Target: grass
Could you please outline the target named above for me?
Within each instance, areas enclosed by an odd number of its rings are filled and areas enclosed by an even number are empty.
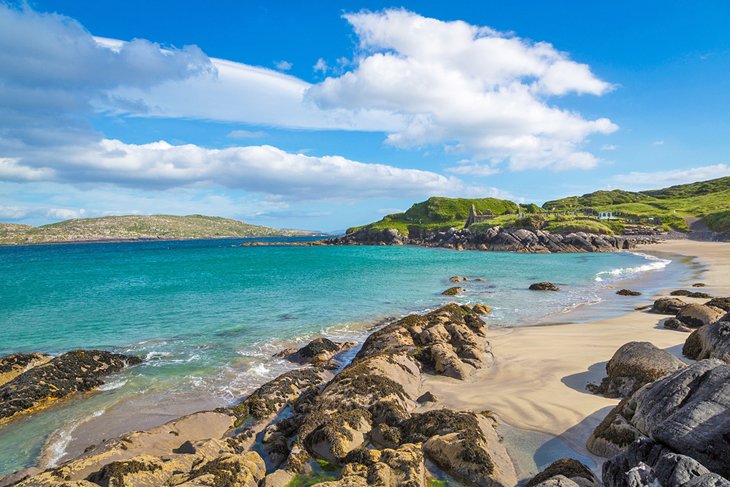
[[[237,220],[199,215],[180,216],[170,215],[131,215],[129,216],[113,216],[97,218],[74,219],[37,227],[22,225],[0,224],[0,244],[16,244],[71,241],[149,239],[163,238],[168,239],[238,237],[286,236],[307,234],[307,232],[280,230],[250,224]]]

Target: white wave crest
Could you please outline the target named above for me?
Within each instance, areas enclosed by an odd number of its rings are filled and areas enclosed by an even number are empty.
[[[66,450],[70,443],[75,439],[72,434],[80,425],[94,418],[101,416],[105,410],[99,410],[86,417],[78,421],[69,424],[56,431],[49,440],[45,450],[45,466],[49,467],[56,467],[66,454]]]
[[[119,379],[112,381],[108,382],[102,385],[97,388],[98,391],[109,391],[117,389],[122,387],[129,381],[126,379]]]
[[[638,266],[612,269],[608,271],[602,271],[597,273],[595,279],[596,282],[603,282],[605,277],[610,278],[616,278],[625,277],[645,272],[662,270],[673,261],[667,259],[663,259],[646,254],[638,253],[631,253],[645,259],[650,262]]]

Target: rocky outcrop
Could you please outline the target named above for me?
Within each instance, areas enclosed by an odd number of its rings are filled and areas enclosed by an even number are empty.
[[[730,365],[715,359],[701,361],[679,370],[664,378],[647,385],[622,402],[612,410],[591,435],[587,444],[588,450],[600,456],[611,457],[618,455],[638,439],[647,438],[661,445],[666,452],[690,457],[713,473],[730,479],[730,442],[727,437],[730,430]],[[608,468],[619,463],[621,459],[607,461]],[[622,465],[618,470],[627,471]],[[626,485],[610,483],[606,485]]]
[[[328,369],[335,369],[338,365],[334,359],[335,356],[355,346],[355,342],[350,342],[340,343],[332,341],[326,338],[321,337],[311,341],[306,345],[299,349],[286,349],[274,355],[277,358],[282,358],[301,365],[311,365],[315,367],[322,367]]]
[[[539,283],[534,283],[529,286],[529,290],[538,291],[556,291],[554,292],[560,291],[560,288],[556,285],[550,282],[537,282]]]
[[[604,463],[602,471],[602,479],[605,487],[653,487],[657,485],[664,487],[730,487],[730,481],[717,474],[712,472],[692,457],[675,453],[661,444],[649,438],[643,438],[633,443],[623,452]]]
[[[730,321],[721,321],[703,326],[694,331],[687,339],[683,347],[682,353],[688,358],[695,360],[700,360],[712,358],[716,358],[728,363],[730,363]]]
[[[331,374],[322,369],[308,368],[289,371],[266,383],[257,389],[245,399],[231,409],[238,419],[239,424],[249,417],[255,420],[263,420],[281,411],[285,406],[305,392],[317,387],[331,378]]]
[[[689,304],[685,306],[677,313],[676,318],[690,328],[697,328],[718,321],[725,313],[724,311],[716,307],[698,304]]]
[[[649,312],[660,314],[674,315],[675,316],[688,304],[680,299],[676,298],[658,298],[653,304]]]
[[[316,245],[403,245],[407,244],[458,249],[523,252],[532,253],[587,252],[607,252],[634,248],[638,243],[653,243],[657,241],[654,237],[638,236],[625,237],[601,235],[579,232],[565,234],[551,233],[546,231],[511,228],[494,227],[482,232],[473,232],[467,228],[459,230],[453,229],[441,232],[423,232],[415,229],[407,237],[394,229],[379,230],[363,229],[336,238],[323,241]]]
[[[681,289],[670,292],[670,296],[679,296],[693,298],[711,298],[712,296],[707,293],[701,292],[692,291]]]
[[[66,353],[21,373],[0,387],[0,424],[11,419],[16,415],[41,409],[57,400],[78,392],[88,392],[104,383],[103,378],[127,366],[142,363],[140,358],[96,350],[79,350]],[[28,364],[33,363],[34,358],[26,357],[20,361],[29,360]],[[36,356],[37,361],[42,362],[45,358]]]
[[[618,291],[617,290],[616,294],[622,296],[639,296],[643,294],[640,292],[626,289],[622,289]]]
[[[493,357],[489,344],[485,339],[487,328],[486,324],[470,305],[449,304],[433,312],[422,315],[411,315],[395,322],[370,335],[357,356],[363,357],[388,351],[407,351],[413,355],[427,371],[459,379],[466,379],[476,370],[491,364]]]
[[[629,342],[618,349],[606,365],[607,375],[598,386],[588,386],[592,392],[609,397],[617,397],[624,398],[629,396],[645,385],[663,377],[687,365],[669,353],[656,347],[648,342]]]
[[[18,353],[0,357],[0,386],[10,381],[22,373],[36,366],[49,361],[52,357],[48,355],[35,352],[31,353]]]
[[[596,478],[589,468],[579,461],[571,458],[564,458],[554,462],[526,483],[525,487],[533,487],[562,486],[571,487],[575,486],[582,487],[591,487],[597,485]]]

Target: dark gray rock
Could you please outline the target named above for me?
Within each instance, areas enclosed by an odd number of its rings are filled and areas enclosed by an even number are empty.
[[[640,292],[626,289],[622,289],[616,292],[617,295],[626,296],[639,296],[643,293]]]
[[[694,360],[701,360],[711,358],[716,358],[724,361],[730,364],[730,322],[726,321],[721,321],[715,323],[703,326],[692,332],[685,342],[683,349],[683,354],[687,357]]]
[[[628,397],[644,385],[661,378],[687,365],[669,353],[656,347],[648,342],[629,342],[618,349],[606,365],[607,375],[598,386],[588,387],[592,392],[610,397]]]
[[[681,321],[675,317],[671,317],[664,320],[663,324],[664,328],[678,331],[687,332],[691,332],[694,330],[687,326]]]
[[[675,453],[663,445],[648,438],[643,438],[633,443],[624,451],[618,455],[608,460],[603,464],[602,479],[605,487],[630,487],[639,486],[654,487],[658,485],[665,487],[682,487],[690,485],[698,486],[725,486],[730,487],[730,482],[719,475],[712,472],[698,461],[688,456]]]
[[[597,455],[612,456],[641,437],[648,437],[670,452],[692,457],[712,472],[727,478],[730,474],[730,377],[730,365],[716,359],[701,361],[679,370],[664,378],[647,385],[619,404],[594,431],[587,444],[588,449]],[[644,462],[651,465],[655,462]]]
[[[694,298],[712,298],[712,296],[707,293],[703,292],[692,291],[681,289],[679,290],[675,290],[670,293],[671,296],[680,296]]]
[[[719,308],[727,312],[730,312],[730,297],[716,297],[705,303],[705,305],[714,307]]]

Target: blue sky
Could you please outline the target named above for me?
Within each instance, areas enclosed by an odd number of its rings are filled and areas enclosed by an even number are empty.
[[[0,220],[39,224],[70,217],[136,213],[215,214],[278,227],[335,230],[371,221],[432,195],[495,196],[534,202],[606,188],[645,189],[729,175],[730,51],[730,6],[725,2],[458,2],[168,2],[34,1],[26,4],[0,3]]]

